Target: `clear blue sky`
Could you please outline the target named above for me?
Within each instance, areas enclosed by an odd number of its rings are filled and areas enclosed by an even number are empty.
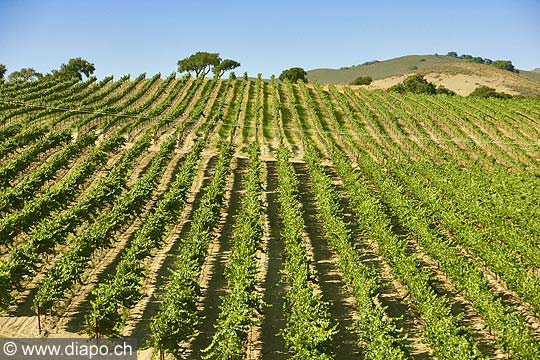
[[[165,76],[176,70],[177,60],[197,51],[219,52],[223,58],[234,58],[243,64],[236,74],[248,71],[252,77],[261,72],[266,77],[279,73],[286,67],[299,66],[308,69],[324,67],[337,68],[376,59],[382,60],[408,54],[445,54],[450,50],[495,59],[510,59],[519,68],[528,70],[540,66],[540,0],[518,0],[392,1],[384,0],[366,1],[274,0],[264,1],[170,0],[166,1],[78,0],[0,0],[0,62],[8,66],[8,72],[24,67],[32,67],[41,72],[47,72],[73,57],[82,57],[94,63],[97,76],[162,72]]]

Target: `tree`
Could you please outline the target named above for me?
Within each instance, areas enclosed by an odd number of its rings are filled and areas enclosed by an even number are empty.
[[[238,62],[231,59],[226,59],[222,61],[217,65],[213,67],[213,72],[216,78],[221,78],[224,73],[228,71],[232,70],[242,65]]]
[[[7,72],[7,68],[4,64],[0,64],[0,80],[3,80],[5,75]]]
[[[304,82],[308,82],[307,77],[307,73],[303,68],[297,67],[292,67],[294,68],[287,69],[282,72],[279,77],[280,81],[288,80],[292,82],[296,82],[296,81],[300,80]]]
[[[415,74],[406,78],[403,82],[393,86],[389,90],[394,91],[401,92],[399,93],[410,92],[416,94],[436,94],[436,88],[434,84],[424,79],[423,75],[419,74]]]
[[[513,72],[517,72],[513,65],[511,61],[507,60],[495,60],[497,61],[493,61],[492,66],[494,66],[501,69]]]
[[[59,70],[53,70],[52,73],[53,77],[66,78],[66,79],[75,78],[82,80],[82,76],[83,74],[87,77],[94,73],[95,69],[94,64],[87,61],[79,57],[70,59],[67,64],[62,64]]]
[[[448,56],[452,57],[457,58],[458,56],[457,52],[453,51],[451,51],[447,53],[447,57]]]
[[[198,52],[188,57],[178,61],[178,72],[194,72],[196,77],[202,76],[206,76],[213,68],[221,63],[221,59],[218,53]]]
[[[371,84],[372,80],[373,79],[369,76],[360,76],[358,77],[349,84],[352,85],[367,85]]]
[[[40,73],[36,72],[36,70],[32,68],[23,68],[18,71],[14,71],[8,76],[8,80],[11,81],[23,81],[21,82],[33,81],[41,79],[44,76]]]

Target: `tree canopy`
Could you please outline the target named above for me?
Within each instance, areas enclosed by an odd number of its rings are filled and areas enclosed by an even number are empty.
[[[434,84],[428,81],[420,74],[416,74],[406,78],[403,82],[395,85],[390,88],[390,90],[400,92],[400,93],[409,92],[416,94],[436,94],[436,88]]]
[[[491,65],[498,68],[509,71],[513,72],[517,72],[517,71],[514,67],[511,61],[507,60],[495,60],[497,61],[493,61]]]
[[[196,77],[202,76],[206,76],[213,68],[221,63],[221,58],[219,57],[219,53],[198,52],[188,57],[178,61],[178,72],[194,72]]]
[[[389,90],[394,91],[401,93],[409,92],[416,94],[430,94],[432,95],[437,94],[456,95],[456,93],[452,91],[441,85],[437,87],[433,83],[429,82],[420,74],[416,74],[406,78],[403,82],[395,85],[389,88]]]
[[[278,78],[282,81],[287,80],[294,82],[300,80],[304,82],[308,82],[307,77],[307,73],[303,68],[297,67],[292,67],[294,68],[287,69],[282,72]]]
[[[82,81],[82,76],[83,74],[87,77],[94,73],[95,69],[94,64],[87,61],[79,57],[70,59],[67,64],[62,64],[59,70],[52,70],[52,77],[69,78],[76,78]]]
[[[5,75],[7,72],[7,68],[4,64],[0,64],[0,80],[3,80]]]
[[[438,85],[436,89],[436,94],[443,94],[453,96],[457,94],[453,91],[449,89],[442,85]]]
[[[358,77],[349,84],[352,85],[367,85],[371,84],[372,80],[373,79],[369,76],[360,76]]]
[[[230,59],[226,59],[222,61],[217,65],[213,67],[213,72],[215,76],[215,77],[220,78],[226,72],[234,69],[242,65],[238,62],[234,60]]]
[[[488,58],[483,58],[478,56],[474,56],[467,54],[458,55],[458,53],[454,51],[447,52],[447,55],[452,57],[462,59],[471,62],[481,64],[492,65],[498,68],[509,71],[514,72],[519,72],[519,70],[515,69],[511,61],[507,60],[498,60],[494,61]]]
[[[32,68],[23,68],[21,69],[13,72],[8,76],[8,80],[11,81],[21,81],[25,82],[29,81],[33,81],[41,79],[44,76],[40,73],[36,72],[36,70]]]

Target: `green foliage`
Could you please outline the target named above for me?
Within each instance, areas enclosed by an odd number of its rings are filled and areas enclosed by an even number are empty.
[[[94,73],[95,69],[94,64],[89,62],[85,60],[80,57],[70,59],[67,64],[62,64],[59,70],[52,70],[52,77],[71,79],[69,78],[75,78],[82,81],[82,76],[83,74],[87,77]]]
[[[493,61],[490,59],[482,59],[482,61],[478,63],[486,64],[494,66],[503,70],[506,70],[512,72],[519,73],[519,70],[514,68],[514,67],[511,61],[507,60],[499,60]],[[474,58],[470,61],[477,62],[473,60],[475,60],[478,58]]]
[[[455,92],[441,85],[437,87],[432,83],[427,81],[421,74],[415,74],[407,78],[401,83],[395,85],[389,88],[390,91],[395,91],[403,94],[407,92],[415,94],[437,94],[456,95]]]
[[[145,275],[143,260],[151,255],[153,249],[160,247],[168,233],[168,228],[179,216],[186,202],[192,181],[195,175],[200,158],[200,154],[205,144],[205,137],[197,142],[186,156],[172,185],[156,205],[149,216],[138,230],[131,244],[126,250],[116,268],[116,272],[105,281],[99,284],[93,291],[95,299],[91,301],[91,310],[85,319],[87,334],[93,337],[99,336],[101,334],[110,336],[118,333],[123,324],[122,314],[128,309],[134,306],[141,296],[141,289]]]
[[[367,85],[371,84],[372,80],[373,80],[371,76],[360,76],[358,77],[349,84],[352,85]]]
[[[262,214],[263,206],[261,198],[262,188],[261,182],[263,165],[260,156],[260,146],[259,142],[252,142],[248,149],[249,158],[248,172],[244,179],[244,184],[246,191],[242,199],[242,206],[236,218],[232,240],[232,247],[224,274],[227,281],[228,292],[220,298],[220,312],[214,327],[216,331],[209,346],[202,351],[207,353],[203,358],[208,359],[212,358],[227,360],[244,358],[245,343],[251,328],[257,321],[263,305],[262,294],[256,290],[257,260],[257,253],[263,233],[262,228]]]
[[[197,326],[200,321],[200,315],[197,309],[197,301],[200,291],[199,277],[205,259],[208,253],[208,247],[213,237],[212,230],[217,223],[224,198],[226,181],[230,171],[230,164],[233,149],[231,143],[222,143],[210,182],[205,186],[199,207],[194,212],[189,233],[182,241],[179,253],[176,257],[176,267],[162,293],[160,309],[154,317],[150,325],[154,346],[161,354],[166,353],[178,354],[179,349],[178,342],[184,341],[197,333]]]
[[[42,74],[37,72],[35,69],[31,68],[23,68],[18,71],[15,71],[11,73],[8,77],[9,82],[14,82],[18,81],[23,82],[35,81],[40,79],[44,76]]]
[[[474,56],[467,54],[458,55],[457,52],[451,51],[446,55],[456,58],[462,59],[471,62],[481,64],[492,65],[498,68],[509,71],[514,72],[519,72],[519,70],[515,69],[511,61],[507,60],[498,60],[494,61],[488,58],[483,58],[478,56]]]
[[[194,72],[196,77],[202,76],[206,76],[213,68],[221,63],[221,58],[219,57],[219,53],[198,52],[188,57],[178,61],[178,72]]]
[[[221,78],[224,73],[228,71],[232,70],[242,65],[238,62],[234,60],[230,59],[226,59],[222,61],[218,64],[219,65],[214,66],[213,70],[212,70],[216,78]]]
[[[187,57],[178,61],[178,72],[194,72],[195,77],[205,77],[211,71],[213,72],[215,78],[221,78],[225,72],[232,70],[240,66],[241,64],[235,60],[229,59],[222,60],[219,55],[219,53],[198,52]]]
[[[26,168],[31,162],[35,160],[36,156],[43,152],[54,148],[63,144],[69,143],[72,138],[68,131],[64,130],[60,131],[49,132],[47,136],[42,138],[37,142],[16,156],[8,160],[2,162],[0,166],[0,183],[2,186],[6,186],[10,185],[10,181],[26,169]],[[0,235],[1,241],[9,238],[8,233],[3,233],[5,222],[3,218],[0,222]]]
[[[500,93],[498,92],[493,88],[486,86],[480,86],[470,93],[469,96],[476,97],[487,98],[492,97],[496,98],[505,99],[512,98],[512,95],[504,93]]]
[[[380,62],[379,60],[374,60],[370,61],[367,61],[359,65],[362,66],[376,64]]]
[[[25,230],[38,219],[47,219],[38,226],[33,225],[24,240],[9,257],[0,263],[0,292],[2,296],[0,303],[0,308],[4,309],[13,299],[9,294],[14,289],[19,287],[23,277],[32,274],[35,270],[36,262],[39,252],[49,252],[58,244],[64,242],[67,235],[71,230],[70,226],[72,222],[78,221],[81,214],[91,210],[92,201],[80,202],[64,217],[46,218],[52,210],[59,210],[60,204],[64,204],[70,201],[72,197],[76,195],[89,175],[95,172],[98,167],[106,162],[108,154],[123,144],[124,139],[119,136],[112,136],[95,147],[85,161],[66,177],[45,190],[44,194],[25,203],[23,209],[11,213],[10,218],[6,218],[6,224],[19,227],[15,232]],[[104,197],[110,196],[111,188],[100,189]],[[0,230],[4,227],[4,223],[0,223]],[[11,239],[3,236],[0,239]],[[8,233],[15,231],[8,229]]]
[[[303,68],[297,67],[292,67],[294,68],[287,69],[282,72],[279,77],[280,81],[288,80],[294,83],[295,82],[299,80],[305,82],[307,82],[307,73]]]
[[[3,80],[5,75],[7,72],[7,68],[4,64],[0,64],[0,80]]]
[[[162,263],[154,257],[166,240],[175,241],[176,262],[152,303],[160,307],[151,326],[157,350],[187,356],[179,351],[195,337],[205,310],[201,311],[200,273],[224,213],[232,209],[224,193],[240,194],[242,205],[235,214],[225,273],[228,288],[221,295],[219,320],[207,319],[217,327],[207,357],[232,359],[245,357],[247,333],[258,323],[260,296],[257,277],[261,242],[261,212],[274,211],[269,222],[278,224],[279,232],[270,238],[281,242],[277,286],[285,306],[275,309],[284,324],[276,335],[283,338],[282,350],[293,359],[331,358],[337,328],[328,303],[320,294],[315,261],[308,252],[305,219],[318,226],[318,243],[332,253],[332,269],[345,296],[354,297],[354,318],[346,330],[357,341],[356,351],[365,359],[410,359],[408,344],[393,318],[398,312],[388,311],[378,297],[384,289],[375,257],[385,260],[392,277],[401,282],[408,296],[400,302],[415,309],[415,319],[421,323],[419,335],[435,358],[456,360],[483,358],[467,325],[470,316],[456,312],[452,296],[459,293],[483,321],[494,341],[481,350],[497,349],[514,359],[540,359],[540,344],[522,310],[502,300],[485,275],[488,269],[537,314],[540,308],[537,266],[540,258],[538,222],[532,221],[540,197],[534,147],[528,146],[538,133],[533,121],[539,98],[503,100],[481,98],[504,95],[485,87],[471,97],[455,99],[446,96],[400,95],[356,88],[284,83],[243,80],[227,82],[203,79],[176,81],[176,74],[157,85],[144,77],[101,89],[91,82],[48,78],[35,83],[14,82],[0,85],[4,99],[52,105],[48,109],[12,107],[4,103],[0,136],[0,241],[4,251],[0,264],[0,308],[4,311],[37,298],[36,309],[40,315],[62,312],[83,281],[84,286],[101,270],[103,249],[122,237],[127,241],[113,253],[117,261],[94,287],[84,314],[88,335],[97,336],[121,335],[126,317],[139,316],[130,310],[141,300],[144,288],[162,274],[154,266]],[[266,170],[260,159],[260,144],[255,142],[238,150],[243,154],[248,148],[249,166],[232,167],[236,176],[242,176],[245,191],[226,185],[233,153],[215,156],[216,144],[202,141],[200,136],[220,137],[210,129],[219,121],[229,133],[241,127],[255,127],[242,142],[259,139],[258,126],[270,123],[280,141],[276,164]],[[191,190],[200,192],[189,214],[190,228],[178,223]],[[175,139],[183,149],[171,162],[153,148],[165,140],[172,157]],[[303,165],[293,167],[284,144],[302,150],[294,154],[294,162],[303,157]],[[453,286],[451,294],[437,291],[440,274]],[[425,266],[418,254],[431,258],[438,271]],[[31,300],[21,296],[31,280],[33,291]],[[439,85],[434,93],[448,95],[451,91]],[[193,182],[197,171],[204,171],[197,186]],[[182,127],[172,139],[161,136]],[[59,116],[52,106],[69,109]],[[129,137],[130,146],[123,147],[123,134]],[[299,196],[299,178],[306,192]],[[175,228],[182,238],[169,237]],[[199,165],[203,153],[209,162]],[[277,189],[261,187],[267,181]],[[165,178],[164,165],[172,171]],[[140,113],[141,119],[125,117]],[[39,284],[38,273],[47,279]],[[105,110],[112,116],[102,120]]]
[[[32,172],[26,175],[23,179],[13,186],[6,188],[0,195],[0,213],[6,213],[15,209],[21,208],[24,204],[34,193],[40,186],[53,176],[59,169],[67,166],[70,160],[79,156],[84,149],[93,144],[97,137],[94,133],[90,133],[79,136],[75,142],[71,142],[66,146],[49,161],[45,162]],[[35,157],[31,154],[27,154],[33,158]]]
[[[453,96],[457,94],[453,91],[449,89],[442,85],[438,85],[436,89],[436,94],[442,94],[449,95]]]
[[[509,71],[514,72],[518,72],[518,70],[514,68],[514,67],[511,61],[507,60],[495,60],[497,61],[493,61],[492,66],[496,67],[500,69]]]
[[[279,215],[283,224],[281,235],[285,244],[284,255],[285,260],[284,265],[283,277],[288,286],[285,296],[284,312],[287,321],[286,326],[279,334],[285,339],[287,348],[295,352],[292,359],[332,359],[331,343],[334,336],[337,332],[336,326],[331,318],[328,303],[322,300],[321,296],[315,292],[315,286],[312,281],[314,274],[310,271],[309,264],[303,233],[305,226],[302,207],[299,199],[298,180],[289,159],[289,151],[282,145],[278,150],[278,189]]]
[[[66,297],[67,291],[73,287],[74,283],[80,280],[83,271],[89,267],[92,254],[98,249],[110,246],[112,235],[117,230],[133,216],[139,215],[155,188],[175,147],[177,141],[174,135],[161,144],[160,149],[153,159],[148,169],[123,196],[117,198],[110,210],[100,215],[86,230],[82,235],[72,240],[73,247],[62,255],[60,259],[41,281],[34,299],[34,308],[37,312],[51,310],[57,302]],[[89,322],[97,336],[101,335],[102,320],[115,321],[114,318],[100,316],[91,318]]]
[[[376,271],[362,262],[363,254],[354,245],[353,234],[348,230],[348,225],[343,219],[343,211],[339,202],[340,196],[335,187],[331,178],[325,171],[320,161],[320,155],[308,141],[304,158],[306,161],[317,208],[317,218],[322,225],[326,241],[339,257],[337,263],[341,270],[344,280],[350,287],[358,305],[358,313],[360,320],[355,322],[354,329],[359,338],[358,343],[364,352],[364,359],[406,359],[410,358],[404,341],[404,337],[396,327],[393,319],[384,316],[384,309],[373,302],[380,286]],[[336,167],[341,171],[351,171],[349,163],[344,164],[334,160]],[[339,153],[332,157],[343,162],[347,162],[343,157],[339,158]]]
[[[469,61],[474,63],[483,64],[485,63],[484,59],[481,57],[472,57]]]
[[[416,94],[436,94],[436,88],[434,84],[429,82],[424,79],[423,75],[419,74],[415,74],[406,78],[403,82],[393,86],[389,90],[397,92],[402,93],[408,92]]]

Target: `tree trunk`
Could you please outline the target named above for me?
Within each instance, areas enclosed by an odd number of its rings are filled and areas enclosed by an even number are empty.
[[[37,309],[38,325],[38,334],[41,335],[41,325],[40,312],[40,308],[38,305]]]
[[[211,67],[209,66],[207,67],[205,67],[204,73],[204,77],[206,77],[211,70]]]

